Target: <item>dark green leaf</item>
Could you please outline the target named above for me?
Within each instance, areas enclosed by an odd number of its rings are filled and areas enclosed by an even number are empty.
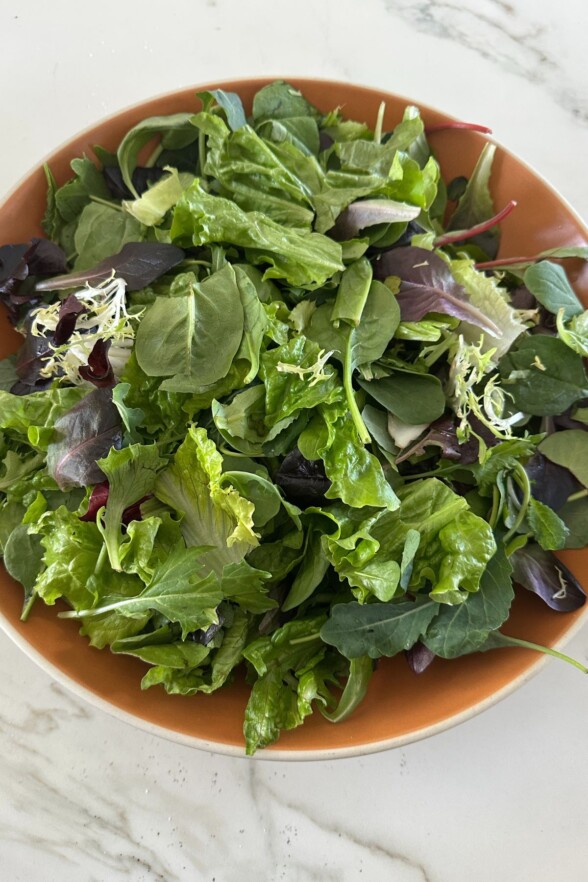
[[[435,601],[419,599],[418,601],[409,601],[385,603],[361,604],[354,601],[344,604],[338,604],[333,607],[330,617],[321,629],[321,636],[324,642],[333,645],[347,658],[391,656],[408,649],[422,636],[433,619],[439,613],[440,607]]]

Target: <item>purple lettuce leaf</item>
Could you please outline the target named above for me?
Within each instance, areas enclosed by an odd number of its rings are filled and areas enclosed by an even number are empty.
[[[530,543],[514,552],[511,559],[513,566],[513,579],[520,585],[538,595],[551,609],[561,612],[567,612],[575,610],[583,606],[586,599],[585,593],[577,580],[564,564],[555,557],[551,552],[543,550],[540,546],[534,543]]]
[[[418,640],[411,648],[405,651],[405,657],[408,664],[412,671],[416,674],[421,674],[427,669],[436,657],[434,653]]]
[[[397,298],[403,321],[419,321],[430,312],[443,313],[475,325],[495,336],[500,336],[500,329],[486,316],[469,302],[465,289],[454,279],[446,262],[439,256],[428,250],[411,246],[389,249],[373,262],[375,278],[383,281],[390,276],[397,276],[402,280]]]

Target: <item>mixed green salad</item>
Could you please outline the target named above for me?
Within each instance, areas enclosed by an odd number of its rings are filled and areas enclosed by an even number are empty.
[[[377,658],[402,653],[417,674],[435,660],[514,645],[556,653],[503,633],[517,584],[560,613],[576,609],[586,601],[583,590],[553,551],[588,545],[588,315],[566,277],[564,258],[588,259],[588,247],[575,246],[500,261],[500,222],[516,205],[494,206],[489,183],[496,146],[485,142],[471,177],[444,181],[433,151],[437,127],[428,130],[412,105],[391,131],[383,129],[383,106],[373,129],[334,110],[323,114],[287,83],[275,82],[258,91],[248,117],[238,95],[219,90],[200,94],[193,110],[144,120],[127,133],[114,154],[102,148],[72,161],[73,178],[59,185],[47,167],[46,237],[0,247],[0,297],[24,340],[18,354],[0,361],[0,549],[7,571],[24,585],[23,620],[41,603],[66,602],[59,615],[76,619],[93,647],[136,656],[147,664],[141,685],[187,696],[211,692],[244,675],[251,688],[243,729],[248,754],[265,747],[316,710],[334,723],[347,717],[365,696]]]

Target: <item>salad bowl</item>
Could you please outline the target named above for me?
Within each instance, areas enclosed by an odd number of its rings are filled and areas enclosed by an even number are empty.
[[[520,648],[506,648],[498,652],[478,653],[451,660],[438,659],[423,675],[415,675],[402,656],[380,659],[364,700],[349,718],[335,725],[316,712],[302,727],[283,732],[278,742],[256,754],[256,758],[294,760],[325,759],[360,755],[396,747],[430,736],[470,718],[513,692],[540,669],[546,657]],[[242,720],[250,689],[243,676],[211,695],[168,695],[161,689],[140,690],[143,665],[138,659],[94,648],[79,636],[79,623],[56,615],[65,605],[46,607],[37,603],[27,621],[21,621],[22,595],[20,588],[0,565],[0,624],[17,645],[57,681],[99,708],[146,731],[194,747],[234,756],[244,756]],[[561,246],[588,245],[588,231],[570,206],[525,163],[500,146],[496,153],[492,178],[493,197],[499,206],[515,199],[518,209],[502,223],[500,259],[535,254]],[[240,94],[247,111],[256,92],[270,80],[250,79],[217,83],[163,95],[117,113],[73,138],[45,159],[59,185],[71,176],[70,162],[98,145],[114,152],[125,134],[143,119],[198,109],[195,93],[217,89]],[[394,127],[410,100],[375,89],[338,82],[293,78],[291,84],[324,113],[339,106],[345,117],[374,125],[381,103],[385,102],[384,129]],[[559,650],[586,619],[586,608],[557,615],[531,593],[519,591],[503,631],[525,640]],[[0,243],[25,242],[43,234],[41,224],[46,202],[46,178],[41,164],[13,189],[0,208]],[[445,181],[471,174],[487,136],[474,131],[442,127],[450,119],[439,111],[419,105]],[[566,260],[568,276],[580,301],[588,305],[588,270],[584,261]],[[557,552],[574,576],[585,583],[588,566],[588,549]],[[21,339],[0,309],[0,358],[15,352]]]

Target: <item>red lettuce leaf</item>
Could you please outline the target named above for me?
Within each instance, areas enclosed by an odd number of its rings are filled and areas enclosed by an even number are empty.
[[[111,389],[97,388],[91,392],[55,422],[55,441],[49,445],[47,460],[48,471],[63,491],[76,486],[82,487],[102,482],[105,476],[97,464],[97,460],[106,456],[112,447],[120,448],[122,441],[122,427],[119,411],[113,403]]]
[[[109,359],[108,354],[111,344],[110,340],[99,339],[96,342],[89,356],[87,365],[79,367],[79,373],[82,379],[90,382],[98,388],[113,388],[116,384],[113,369]]]
[[[185,252],[176,246],[164,243],[148,242],[131,242],[124,245],[120,252],[105,259],[92,268],[53,278],[37,284],[36,291],[62,290],[87,283],[98,284],[108,278],[114,273],[124,280],[129,291],[135,291],[144,288],[163,275],[183,260]]]

